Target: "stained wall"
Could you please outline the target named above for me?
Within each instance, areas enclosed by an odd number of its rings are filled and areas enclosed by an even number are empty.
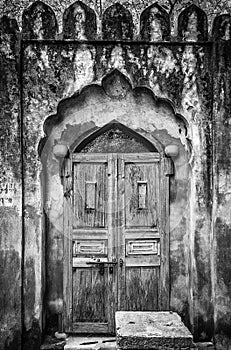
[[[177,24],[173,31],[169,16],[165,9],[158,4],[150,7],[139,7],[139,16],[120,4],[98,10],[93,6],[88,7],[80,2],[57,10],[36,1],[29,7],[19,3],[17,8],[9,9],[8,17],[1,18],[1,60],[2,80],[1,97],[2,101],[1,124],[3,131],[1,141],[2,180],[1,185],[2,216],[1,253],[3,272],[1,301],[3,308],[1,347],[8,349],[18,348],[22,333],[23,349],[39,348],[43,328],[55,330],[57,326],[57,314],[63,307],[62,265],[63,261],[63,232],[62,228],[63,190],[60,174],[60,164],[51,151],[56,142],[63,142],[70,146],[75,139],[104,125],[114,119],[162,142],[164,146],[172,142],[179,146],[180,156],[174,160],[175,174],[171,181],[170,242],[170,274],[171,282],[170,307],[181,315],[197,340],[209,340],[215,335],[218,340],[229,336],[230,322],[230,305],[229,256],[230,250],[229,223],[229,131],[230,15],[217,17],[213,23],[212,29],[205,13],[193,4],[177,15]],[[119,89],[124,77],[129,81],[129,93],[114,99],[102,83],[115,70],[119,72],[111,82]],[[15,20],[9,19],[13,15],[17,16],[21,32]],[[14,297],[9,297],[9,289]]]

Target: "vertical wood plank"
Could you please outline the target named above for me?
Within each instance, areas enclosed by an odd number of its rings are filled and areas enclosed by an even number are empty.
[[[100,275],[98,268],[76,268],[73,274],[73,322],[106,322],[107,320],[106,312],[107,300],[107,288],[105,288],[107,280],[107,274]]]
[[[154,268],[146,267],[138,267],[134,268],[126,268],[126,310],[131,311],[158,311],[158,303],[159,281],[159,267]]]
[[[163,158],[161,162],[160,193],[161,204],[160,211],[160,245],[161,259],[160,282],[161,280],[159,299],[159,303],[161,310],[169,310],[169,301],[170,297],[169,295],[170,291],[169,284],[170,283],[169,276],[169,253],[170,249],[169,244],[169,176],[166,176],[166,162]]]
[[[70,196],[64,196],[64,204],[63,227],[63,245],[64,249],[63,262],[63,290],[64,306],[63,319],[64,331],[68,332],[72,332],[72,202]],[[66,159],[64,163],[63,175],[64,177],[64,192],[68,181],[68,184],[72,183],[72,163],[71,159]]]
[[[118,230],[118,268],[117,266],[118,272],[118,310],[126,310],[126,281],[125,268],[126,264],[125,257],[125,210],[127,203],[125,203],[125,164],[123,155],[119,155],[118,158],[118,226],[117,224]]]
[[[108,252],[108,258],[110,262],[117,258],[117,204],[117,154],[108,154],[108,199],[109,197],[108,206],[108,245],[110,248]],[[115,326],[115,321],[114,314],[117,307],[117,273],[116,266],[112,267],[113,270],[111,274],[108,267],[107,272],[109,277],[108,284],[108,289],[111,291],[108,295],[108,316],[109,332],[114,332]]]

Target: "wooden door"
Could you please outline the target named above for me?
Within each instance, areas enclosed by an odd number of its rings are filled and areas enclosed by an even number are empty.
[[[117,297],[117,274],[114,267],[115,265],[116,253],[115,249],[116,241],[115,207],[116,203],[114,199],[116,190],[116,163],[114,154],[103,155],[105,154],[90,155],[80,154],[73,157],[73,216],[72,225],[73,229],[72,238],[73,249],[72,258],[72,330],[79,332],[109,333],[114,331],[114,314],[116,309]]]
[[[154,311],[159,309],[160,287],[160,253],[161,249],[160,234],[160,220],[161,214],[160,191],[160,159],[159,154],[151,153],[145,153],[143,154],[125,154],[120,156],[118,162],[119,185],[118,189],[119,207],[119,222],[118,226],[119,234],[119,253],[120,258],[119,283],[119,309],[131,311]]]
[[[64,260],[67,265],[64,281],[65,307],[65,331],[83,333],[114,333],[114,315],[116,310],[127,310],[131,311],[168,309],[168,231],[167,227],[168,219],[168,182],[165,176],[165,163],[161,161],[159,153],[148,153],[112,154],[73,154],[72,161],[73,191],[73,198],[69,200],[69,209],[65,213],[68,218],[69,233],[64,245],[66,246]]]

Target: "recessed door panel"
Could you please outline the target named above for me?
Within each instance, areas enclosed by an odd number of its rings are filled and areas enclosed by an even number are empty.
[[[73,226],[74,228],[85,227],[107,227],[107,218],[108,190],[107,186],[108,182],[106,181],[107,163],[96,163],[90,162],[88,163],[75,163],[73,171],[74,171],[74,217]]]
[[[158,310],[158,305],[159,283],[159,267],[136,267],[126,267],[126,299],[125,310],[130,311],[154,311]]]
[[[90,268],[78,268],[74,269],[73,274],[73,322],[76,323],[84,322],[95,323],[104,323],[108,322],[107,311],[107,306],[108,302],[107,297],[107,293],[108,277],[106,273],[102,274],[99,273],[99,269],[95,267]]]
[[[126,228],[135,227],[157,227],[158,212],[159,190],[159,186],[157,186],[159,179],[159,168],[156,164],[140,163],[136,162],[132,163],[128,162],[129,163],[125,163],[125,201],[126,205],[125,210],[125,222]]]

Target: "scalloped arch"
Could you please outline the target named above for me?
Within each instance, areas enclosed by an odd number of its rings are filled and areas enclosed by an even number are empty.
[[[57,114],[47,118],[44,123],[44,131],[47,137],[40,142],[40,154],[46,141],[55,129],[61,125],[65,129],[65,125],[80,125],[85,123],[89,123],[93,125],[85,135],[83,132],[77,142],[68,138],[69,146],[82,142],[87,137],[99,129],[113,122],[135,130],[143,130],[144,139],[148,135],[148,131],[151,127],[154,130],[163,129],[170,130],[171,137],[186,139],[187,135],[188,124],[182,115],[176,113],[173,105],[170,101],[156,97],[150,88],[141,86],[133,88],[127,77],[117,70],[113,70],[102,79],[101,85],[93,84],[86,86],[78,94],[60,102],[57,109]],[[160,147],[156,147],[160,152]]]

